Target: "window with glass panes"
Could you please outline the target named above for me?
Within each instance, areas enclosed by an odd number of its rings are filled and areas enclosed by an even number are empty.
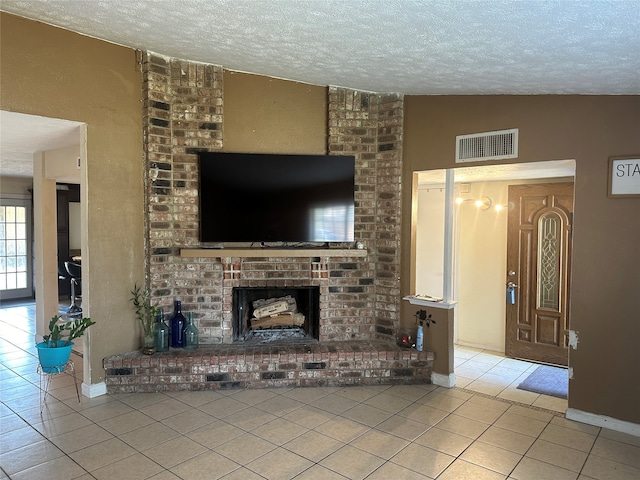
[[[0,205],[0,290],[11,290],[24,289],[28,287],[28,267],[27,208],[23,206],[7,205]]]

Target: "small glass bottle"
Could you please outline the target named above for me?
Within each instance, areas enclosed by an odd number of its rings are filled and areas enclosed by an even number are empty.
[[[164,313],[162,308],[160,307],[156,316],[156,320],[154,326],[154,340],[157,353],[158,352],[164,352],[169,350],[169,328],[166,324],[164,320]]]
[[[180,348],[184,347],[184,332],[185,318],[182,313],[181,308],[181,301],[176,301],[175,313],[171,319],[170,324],[170,346],[173,348]]]
[[[199,344],[199,333],[197,328],[193,322],[193,312],[189,312],[188,317],[188,322],[184,329],[184,349],[193,349],[198,348]]]

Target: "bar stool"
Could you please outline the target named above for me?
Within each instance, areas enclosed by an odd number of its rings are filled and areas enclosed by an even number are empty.
[[[58,279],[60,280],[69,281],[72,279],[71,278],[67,272],[64,263],[59,261],[58,264]],[[68,308],[69,309],[73,306],[73,302]]]
[[[81,299],[81,295],[76,293],[76,287],[79,291],[81,287],[81,280],[82,274],[81,269],[81,265],[73,262],[64,262],[65,268],[71,280],[71,305],[67,312],[71,316],[81,315],[82,311],[82,308],[76,304],[77,300]]]

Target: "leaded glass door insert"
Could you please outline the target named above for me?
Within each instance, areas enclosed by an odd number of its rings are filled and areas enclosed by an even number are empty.
[[[554,211],[541,216],[538,222],[538,268],[537,303],[540,308],[545,308],[557,311],[560,305],[560,262],[562,239],[562,222],[559,216]]]

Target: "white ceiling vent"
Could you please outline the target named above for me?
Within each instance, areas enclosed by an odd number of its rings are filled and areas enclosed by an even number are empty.
[[[456,136],[456,163],[507,159],[518,158],[518,129],[505,130],[473,134],[465,135]]]

